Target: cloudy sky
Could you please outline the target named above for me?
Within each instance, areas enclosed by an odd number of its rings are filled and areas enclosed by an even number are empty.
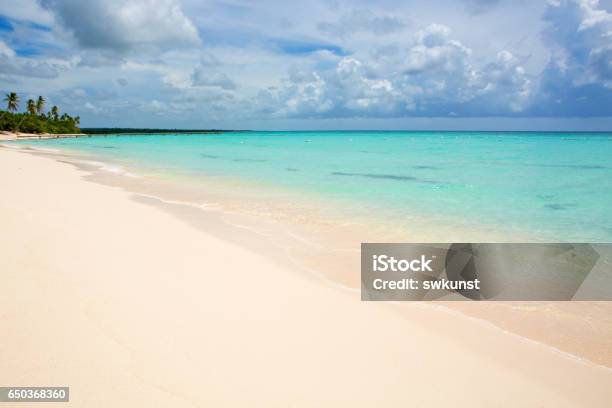
[[[574,129],[612,130],[612,0],[455,0],[421,1],[394,0],[224,1],[166,0],[0,0],[0,92],[18,91],[23,101],[40,94],[70,113],[81,116],[82,126],[274,129]]]

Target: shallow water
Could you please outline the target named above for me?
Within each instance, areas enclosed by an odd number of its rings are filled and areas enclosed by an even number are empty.
[[[464,133],[335,132],[315,133],[300,132],[250,133],[219,135],[193,135],[119,136],[25,141],[21,148],[34,147],[33,152],[75,165],[85,171],[88,180],[125,189],[139,202],[157,206],[206,232],[265,255],[311,277],[354,292],[360,288],[360,265],[359,246],[361,242],[523,242],[532,240],[609,242],[612,228],[607,216],[612,205],[611,182],[612,134]],[[442,306],[491,323],[504,330],[612,368],[610,311],[612,302],[486,302],[439,302],[427,302],[424,307]],[[394,305],[409,319],[414,302]],[[378,159],[363,159],[366,154]]]
[[[612,133],[458,132],[246,132],[221,134],[117,136],[31,141],[26,143],[80,152],[100,159],[135,167],[141,166],[159,175],[185,176],[195,181],[202,177],[244,181],[289,195],[296,193],[335,203],[349,217],[373,218],[391,225],[409,228],[417,218],[465,230],[481,228],[542,240],[596,242],[611,242],[612,236]]]

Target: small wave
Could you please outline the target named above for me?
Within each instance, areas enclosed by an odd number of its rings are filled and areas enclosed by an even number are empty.
[[[137,178],[141,178],[142,176],[126,171],[123,167],[103,162],[90,160],[80,160],[76,162],[84,164],[93,166],[98,168],[99,170],[111,173],[123,175],[129,177]]]
[[[577,355],[541,341],[536,340],[514,332],[503,328],[484,318],[472,316],[463,312],[451,308],[445,305],[432,302],[409,302],[412,307],[428,308],[441,311],[458,317],[463,318],[481,325],[492,329],[514,338],[524,343],[536,345],[556,354],[566,359],[577,362],[581,364],[603,370],[608,372],[612,372],[612,368],[600,363],[593,361],[588,358]],[[399,305],[406,302],[392,301],[387,303]]]
[[[37,147],[30,145],[20,145],[12,144],[8,143],[10,144],[0,144],[0,146],[16,150],[26,150],[42,152],[51,153],[63,153],[62,150],[50,148]]]
[[[36,147],[28,146],[28,148],[29,148],[36,151],[54,153],[63,153],[62,151],[58,149],[48,148]]]
[[[214,210],[219,211],[223,209],[222,207],[217,204],[211,203],[200,203],[188,201],[168,199],[163,198],[159,196],[150,194],[143,193],[137,192],[139,193],[133,193],[137,196],[153,200],[156,200],[165,204],[186,206],[202,210]]]
[[[19,150],[23,149],[23,146],[20,146],[12,144],[1,144],[0,142],[0,147],[8,148],[10,149]]]

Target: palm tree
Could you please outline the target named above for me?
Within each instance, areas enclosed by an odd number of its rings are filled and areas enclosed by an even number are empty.
[[[13,92],[12,92],[5,95],[4,101],[7,102],[7,111],[2,113],[2,118],[4,118],[5,117],[7,112],[15,111],[19,110],[18,109],[19,98],[17,94]]]
[[[28,113],[32,116],[36,114],[36,105],[34,101],[35,100],[30,99],[27,101],[26,108]],[[24,120],[25,118],[26,120],[26,115],[22,115],[17,126],[17,130],[20,130],[22,124]]]
[[[5,97],[4,101],[7,102],[7,111],[11,112],[12,111],[14,112],[18,110],[19,98],[17,94],[13,92],[10,93],[5,95]]]
[[[43,114],[46,101],[45,100],[42,96],[39,96],[36,102],[36,110],[39,115]]]
[[[35,115],[37,111],[36,103],[31,99],[30,98],[27,102],[27,110],[30,115]]]
[[[53,106],[51,110],[51,114],[54,120],[58,120],[59,112],[59,108],[57,106]]]

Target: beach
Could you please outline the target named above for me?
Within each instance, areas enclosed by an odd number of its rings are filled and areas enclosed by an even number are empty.
[[[247,237],[220,237],[202,230],[122,189],[85,181],[86,172],[56,160],[7,149],[0,149],[1,224],[0,239],[3,279],[0,289],[2,339],[0,381],[4,385],[69,385],[72,406],[104,407],[163,406],[408,406],[505,406],[606,407],[612,397],[612,371],[441,308],[412,304],[400,310],[393,304],[360,302],[358,293],[302,273],[253,249],[256,245],[239,245]]]

